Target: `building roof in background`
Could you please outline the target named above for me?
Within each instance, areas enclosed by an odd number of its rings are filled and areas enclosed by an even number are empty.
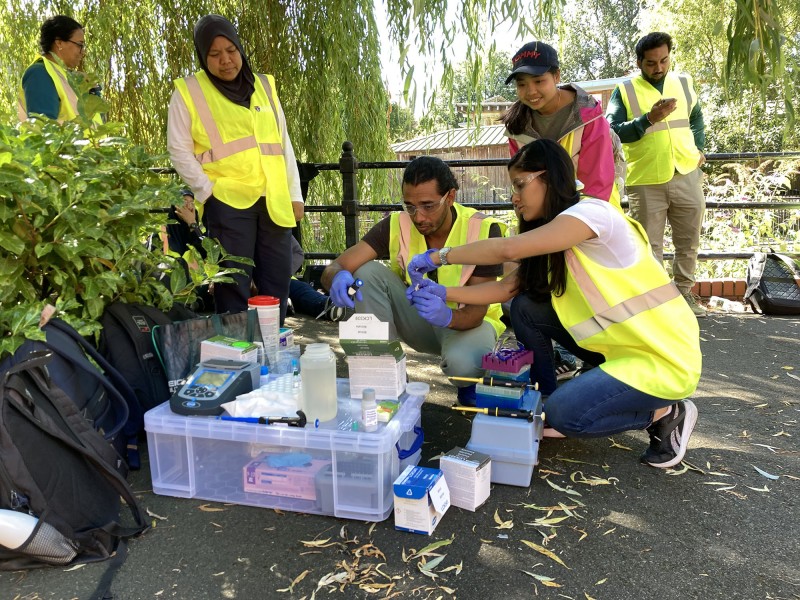
[[[504,133],[505,125],[492,125],[492,126],[472,127],[453,129],[435,133],[410,140],[396,143],[391,145],[391,149],[396,153],[421,152],[478,146],[504,145],[508,143]]]
[[[474,126],[443,131],[392,144],[391,148],[395,153],[426,152],[477,146],[503,145],[507,143],[507,139],[504,134],[505,127],[501,124],[477,127]],[[620,83],[624,81],[629,77],[619,77],[597,80],[572,82],[591,95],[612,90]],[[483,111],[489,112],[507,108],[511,103],[501,96],[496,96],[482,102]],[[464,112],[467,106],[464,102],[456,105],[460,112]]]

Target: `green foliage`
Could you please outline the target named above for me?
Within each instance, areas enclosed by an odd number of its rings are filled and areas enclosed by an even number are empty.
[[[635,64],[634,46],[639,36],[638,27],[640,4],[637,0],[579,0],[565,7],[556,39],[552,42],[557,45],[562,73],[562,80],[567,82],[619,77],[627,75]],[[586,23],[591,23],[592,27],[587,27]]]
[[[151,213],[151,209],[171,204],[172,199],[180,197],[177,184],[167,182],[149,169],[164,157],[151,155],[119,134],[123,126],[113,122],[92,128],[89,117],[103,104],[90,99],[79,103],[80,119],[63,124],[47,119],[33,119],[17,128],[0,125],[0,276],[4,282],[0,294],[0,355],[14,351],[26,339],[42,339],[38,324],[43,307],[48,304],[55,306],[58,315],[86,336],[99,330],[97,321],[107,304],[114,301],[141,302],[168,310],[174,300],[193,302],[198,285],[228,281],[233,270],[220,267],[220,260],[229,259],[212,239],[203,243],[208,254],[204,261],[193,248],[183,258],[193,266],[188,277],[177,255],[166,255],[144,244],[149,239],[157,239],[166,216]],[[81,90],[81,82],[73,81],[73,88]]]
[[[706,212],[701,239],[701,247],[704,251],[719,252],[755,252],[770,246],[776,250],[797,252],[800,247],[800,211],[794,210],[759,209],[713,209]],[[768,160],[756,166],[739,163],[725,164],[707,179],[705,192],[707,201],[723,202],[728,201],[775,202],[790,188],[792,180],[800,174],[800,160],[775,161]],[[699,261],[696,274],[698,279],[731,276],[744,278],[747,260],[725,261]]]
[[[464,104],[467,110],[476,114],[481,102],[499,95],[512,102],[517,97],[513,84],[506,85],[505,81],[510,71],[511,58],[508,53],[491,51],[484,62],[479,56],[476,61],[465,61],[455,68],[452,75],[452,85],[437,92],[434,106],[425,116],[421,124],[427,130],[453,129],[462,126],[464,121],[468,120],[466,115],[458,113],[455,104]]]
[[[406,140],[411,139],[417,134],[418,126],[413,113],[410,109],[393,102],[390,106],[389,121],[389,140],[393,143]]]

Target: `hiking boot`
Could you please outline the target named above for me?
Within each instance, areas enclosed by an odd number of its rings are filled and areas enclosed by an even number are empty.
[[[554,353],[554,360],[555,372],[557,381],[561,381],[567,379],[571,379],[578,370],[576,357],[564,348],[557,346]]]
[[[707,310],[701,305],[697,301],[696,297],[690,292],[682,293],[684,299],[691,309],[694,315],[698,318],[703,318],[707,317]]]
[[[669,413],[649,426],[646,430],[650,437],[650,447],[642,454],[640,461],[653,467],[664,468],[671,467],[681,462],[685,455],[689,439],[697,421],[698,413],[696,406],[692,401],[686,400],[681,402],[677,402]]]

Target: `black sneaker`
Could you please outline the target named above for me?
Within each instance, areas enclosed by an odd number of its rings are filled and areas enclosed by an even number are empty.
[[[689,399],[675,404],[673,409],[668,414],[652,424],[647,429],[650,439],[650,446],[641,457],[640,461],[653,467],[664,468],[671,467],[681,462],[685,455],[689,439],[697,421],[698,413],[696,406]]]

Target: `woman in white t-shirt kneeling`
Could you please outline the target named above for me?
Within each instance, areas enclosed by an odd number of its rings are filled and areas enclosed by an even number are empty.
[[[509,238],[495,238],[449,249],[431,250],[414,258],[407,269],[421,285],[410,287],[409,297],[416,307],[448,301],[469,304],[488,304],[512,299],[511,320],[517,339],[536,354],[530,378],[546,397],[544,407],[548,426],[570,437],[603,437],[630,430],[647,429],[651,442],[641,461],[656,467],[668,468],[681,462],[697,419],[697,408],[688,398],[696,389],[701,371],[698,322],[663,268],[653,257],[644,229],[604,201],[580,197],[576,189],[573,165],[569,155],[554,141],[539,139],[523,147],[508,164],[514,206],[520,218],[519,234]],[[494,264],[519,260],[520,267],[500,281],[473,286],[446,288],[421,277],[441,264]],[[556,388],[551,340],[556,340],[581,359],[598,366]],[[550,297],[549,307],[541,299]]]

